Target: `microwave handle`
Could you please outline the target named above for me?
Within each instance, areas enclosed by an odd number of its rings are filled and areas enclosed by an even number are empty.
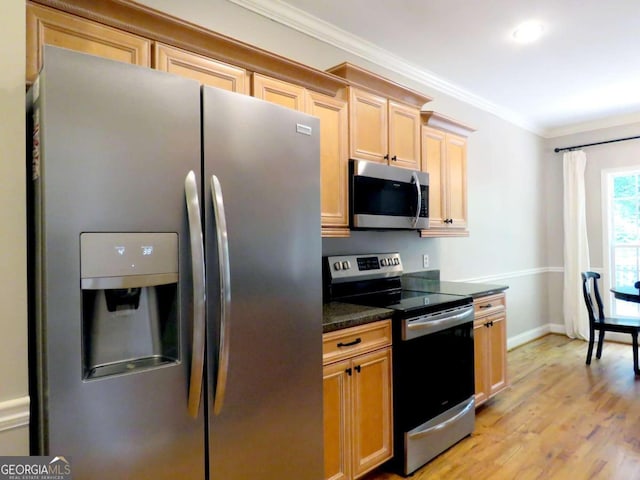
[[[412,172],[412,183],[414,183],[416,189],[417,197],[416,215],[413,221],[413,227],[416,227],[420,216],[422,201],[421,187],[418,176],[416,172]]]

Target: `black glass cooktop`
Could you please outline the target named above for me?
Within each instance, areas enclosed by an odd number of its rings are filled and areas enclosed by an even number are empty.
[[[363,305],[388,308],[399,312],[414,313],[427,313],[435,311],[467,305],[472,303],[472,298],[468,296],[436,293],[430,293],[407,290],[399,290],[399,291],[370,294],[342,300],[349,303],[357,303]]]

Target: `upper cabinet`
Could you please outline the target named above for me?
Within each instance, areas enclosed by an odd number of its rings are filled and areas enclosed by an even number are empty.
[[[306,112],[306,88],[259,74],[253,74],[252,83],[252,96],[298,111]]]
[[[56,10],[27,2],[26,7],[26,44],[27,54],[26,77],[27,83],[32,83],[37,75],[42,65],[43,45],[50,45],[58,46],[123,62],[150,67],[151,49],[151,41],[147,39],[103,25],[93,21],[60,12]]]
[[[422,112],[422,170],[429,173],[429,230],[421,230],[421,236],[468,236],[467,207],[467,136],[475,129],[454,120],[432,111]]]
[[[432,99],[430,98],[349,63],[344,63],[327,70],[349,81],[349,158],[373,161],[413,169],[420,170],[421,161],[420,156],[420,107]]]
[[[354,87],[350,87],[350,115],[349,119],[350,131],[350,158],[366,160],[420,170],[420,112],[419,108],[412,107]]]
[[[314,92],[308,92],[308,97],[306,103],[308,113],[320,119],[320,161],[322,233],[323,237],[349,237],[348,200],[348,102],[338,96],[332,97]]]
[[[176,74],[199,81],[202,85],[207,85],[238,93],[249,94],[249,88],[248,76],[245,69],[214,60],[210,58],[167,45],[157,42],[154,45],[154,68],[158,70]]]
[[[308,90],[297,85],[255,73],[252,79],[252,96],[295,110],[303,111],[320,119],[320,169],[321,191],[321,221],[323,237],[346,237],[350,236],[348,214],[348,186],[347,182],[348,166],[348,125],[347,120],[348,104],[339,94],[334,97]]]

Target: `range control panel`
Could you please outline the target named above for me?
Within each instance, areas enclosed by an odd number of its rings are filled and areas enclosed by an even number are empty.
[[[399,253],[386,253],[382,254],[347,255],[341,256],[330,256],[326,257],[326,267],[330,274],[332,283],[336,283],[377,278],[382,278],[402,275],[403,270]]]

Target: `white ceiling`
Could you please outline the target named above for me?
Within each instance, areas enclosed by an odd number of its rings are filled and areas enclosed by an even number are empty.
[[[549,137],[640,120],[640,0],[298,0],[230,0],[233,2],[388,68],[409,75],[422,83],[480,107],[539,134]],[[523,45],[514,42],[510,34],[517,24],[532,18],[541,21],[546,29],[538,43]]]

